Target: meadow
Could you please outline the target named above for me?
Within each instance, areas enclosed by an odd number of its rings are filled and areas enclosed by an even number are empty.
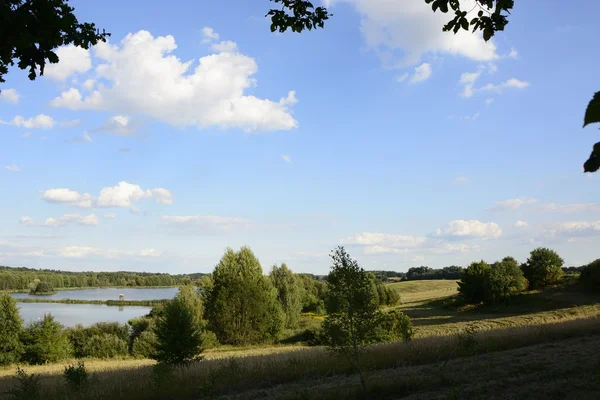
[[[600,396],[597,380],[600,357],[596,352],[600,342],[600,297],[582,290],[577,284],[567,284],[540,291],[527,292],[518,296],[511,304],[493,307],[461,305],[456,296],[456,281],[411,281],[389,284],[402,293],[401,310],[410,316],[417,330],[413,341],[373,345],[361,361],[366,373],[368,393],[363,393],[358,378],[347,361],[330,354],[325,348],[296,345],[259,346],[244,348],[222,347],[205,352],[203,361],[168,372],[153,370],[154,361],[130,359],[112,360],[83,360],[94,377],[85,392],[75,393],[66,386],[62,374],[66,362],[49,365],[24,367],[28,373],[40,374],[43,398],[52,399],[176,399],[218,398],[233,399],[286,398],[291,399],[370,398],[445,399],[494,399],[551,398],[594,399]],[[0,369],[0,393],[15,385],[14,366]],[[304,315],[304,324],[319,324],[320,316]]]

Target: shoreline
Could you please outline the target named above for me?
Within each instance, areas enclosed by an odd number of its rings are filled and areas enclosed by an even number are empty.
[[[71,304],[89,304],[96,305],[119,306],[136,306],[153,307],[165,304],[170,299],[142,300],[90,300],[68,299],[42,299],[20,298],[12,298],[18,303],[48,303]]]
[[[54,288],[54,292],[73,290],[82,290],[105,289],[155,289],[178,288],[180,285],[174,285],[172,286],[120,286],[88,287],[72,287]],[[29,289],[5,289],[0,291],[0,295],[2,293],[29,293]]]

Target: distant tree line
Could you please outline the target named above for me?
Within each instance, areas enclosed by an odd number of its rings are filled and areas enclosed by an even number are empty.
[[[191,283],[204,274],[174,275],[162,273],[128,272],[123,271],[115,272],[74,272],[43,269],[36,269],[20,267],[16,268],[0,266],[0,290],[30,290],[33,282],[43,282],[53,288],[117,287],[138,287],[145,286],[149,287],[168,286],[174,286]]]
[[[450,266],[439,269],[435,269],[427,266],[422,266],[409,268],[407,272],[387,271],[383,270],[369,271],[368,272],[374,275],[379,281],[386,282],[396,280],[434,280],[449,279],[456,280],[460,279],[461,274],[464,268],[459,266]]]
[[[395,305],[401,300],[398,292],[383,284],[372,274],[364,271],[341,248],[336,250],[331,274],[324,280],[305,274],[296,274],[284,264],[272,266],[269,275],[264,275],[259,261],[247,246],[237,251],[228,248],[212,273],[204,276],[194,285],[182,285],[176,297],[154,307],[148,315],[130,320],[127,324],[105,322],[88,326],[62,327],[50,314],[24,327],[15,299],[7,294],[0,295],[0,364],[24,363],[41,364],[71,358],[102,358],[125,357],[154,358],[161,364],[174,365],[196,360],[204,350],[221,345],[247,345],[279,342],[289,330],[306,332],[301,323],[301,312],[326,313],[324,327],[311,335],[299,335],[309,344],[321,344],[344,349],[360,344],[361,348],[371,343],[411,338],[412,326],[408,317],[396,311],[380,311],[381,307]],[[345,331],[348,323],[361,325],[361,331]],[[358,353],[353,352],[350,359],[354,365]]]

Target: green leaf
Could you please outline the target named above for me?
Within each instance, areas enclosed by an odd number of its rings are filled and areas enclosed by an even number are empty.
[[[584,118],[584,123],[583,127],[587,126],[588,124],[600,122],[600,92],[595,92],[593,99],[589,103],[586,110]]]
[[[584,173],[586,172],[590,172],[592,173],[598,171],[600,168],[600,142],[599,142],[594,145],[594,146],[589,158],[584,164]]]

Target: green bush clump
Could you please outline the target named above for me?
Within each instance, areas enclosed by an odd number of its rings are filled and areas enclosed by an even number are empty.
[[[582,271],[579,278],[580,282],[592,290],[600,292],[600,259],[596,259],[596,260],[586,266]]]
[[[45,314],[43,319],[30,324],[23,332],[22,339],[25,349],[23,356],[23,360],[31,364],[41,364],[59,361],[71,357],[73,353],[73,348],[62,325],[55,321],[53,317],[49,314]]]
[[[112,334],[103,333],[103,334],[91,336],[86,342],[83,347],[83,351],[84,357],[101,358],[111,358],[128,355],[128,347],[127,342]]]

